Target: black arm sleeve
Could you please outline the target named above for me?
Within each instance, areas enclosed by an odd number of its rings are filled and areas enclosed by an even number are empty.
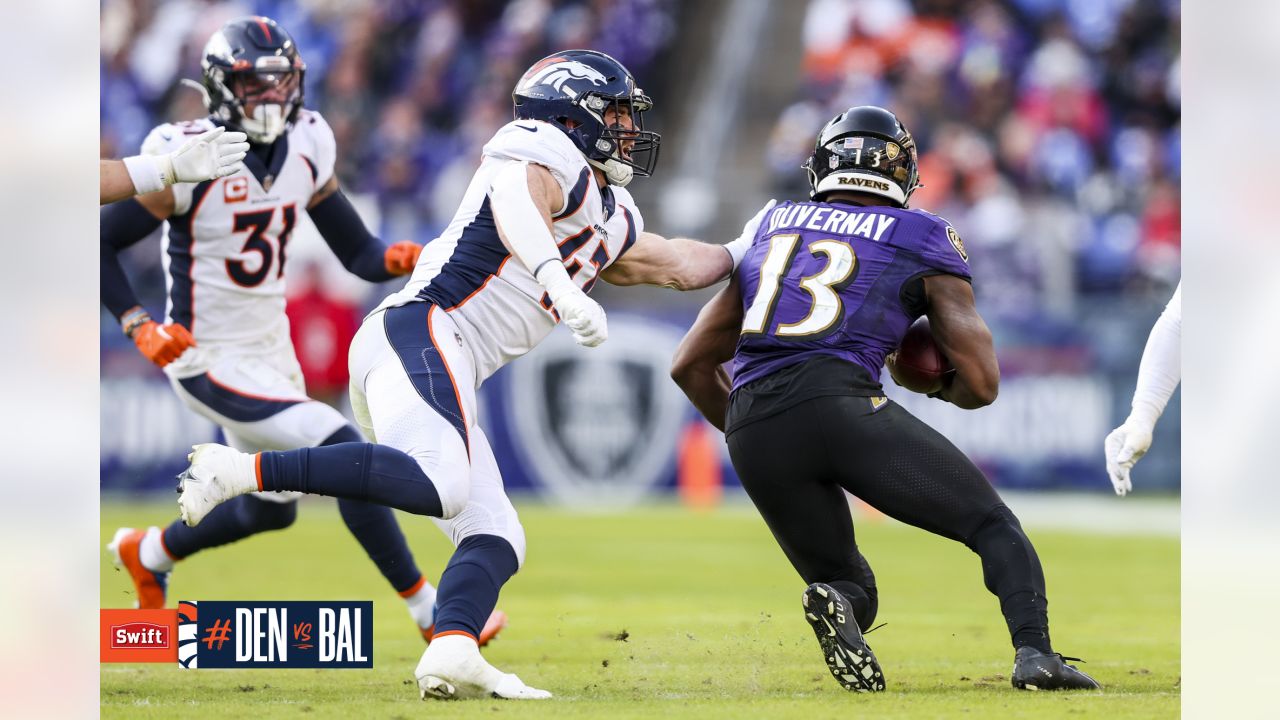
[[[100,209],[100,291],[102,304],[118,319],[130,308],[140,305],[119,261],[118,252],[149,236],[162,222],[154,216],[135,199],[130,199],[105,206]]]
[[[338,191],[307,211],[325,241],[347,270],[359,277],[371,282],[384,282],[394,277],[386,269],[384,259],[386,248],[380,240],[369,232],[364,223],[342,191]]]

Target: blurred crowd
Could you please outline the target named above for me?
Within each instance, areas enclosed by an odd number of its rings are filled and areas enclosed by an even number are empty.
[[[803,59],[792,102],[778,113],[760,168],[774,197],[803,197],[808,189],[798,167],[811,150],[817,129],[850,105],[874,103],[891,107],[908,124],[921,149],[921,187],[912,203],[950,219],[971,249],[981,306],[997,321],[1032,328],[1041,342],[1049,342],[1055,322],[1078,326],[1080,315],[1119,296],[1166,297],[1180,274],[1179,0],[812,0],[806,4],[776,1],[774,14],[801,12]],[[338,138],[338,176],[349,193],[376,209],[380,237],[428,242],[447,224],[475,167],[480,147],[510,116],[510,90],[527,64],[553,50],[577,46],[606,50],[632,69],[655,96],[680,81],[678,68],[663,64],[697,7],[669,0],[102,0],[101,147],[104,156],[131,155],[156,122],[202,116],[201,96],[178,81],[200,76],[200,54],[207,37],[229,18],[256,12],[272,16],[294,35],[307,66],[305,104],[324,113]],[[131,258],[141,284],[160,286],[159,259],[153,249]]]
[[[1171,286],[1180,274],[1180,175],[1179,0],[811,0],[804,21],[804,82],[798,99],[781,113],[770,139],[769,164],[778,193],[791,196],[806,189],[796,168],[811,151],[815,128],[850,105],[873,103],[891,107],[913,132],[921,149],[921,187],[911,204],[947,217],[960,231],[971,252],[984,311],[1007,315],[1042,312],[1063,317],[1083,299]]]
[[[101,123],[103,156],[134,154],[148,130],[160,121],[198,117],[205,114],[198,93],[179,84],[181,78],[199,79],[201,50],[209,36],[226,20],[251,13],[271,16],[292,34],[306,63],[305,104],[323,114],[334,130],[339,150],[338,175],[349,193],[369,193],[377,196],[383,236],[427,242],[447,224],[475,168],[481,145],[511,117],[510,93],[521,73],[537,58],[566,47],[589,47],[610,53],[639,75],[675,35],[670,0],[181,0],[106,0],[102,7]]]

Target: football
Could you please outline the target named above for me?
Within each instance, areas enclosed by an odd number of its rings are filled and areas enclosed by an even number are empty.
[[[946,374],[955,370],[938,347],[932,335],[928,318],[923,316],[909,327],[897,350],[886,358],[886,366],[897,384],[911,391],[923,394],[935,392],[942,388]]]

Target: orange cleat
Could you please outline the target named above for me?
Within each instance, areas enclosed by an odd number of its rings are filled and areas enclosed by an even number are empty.
[[[478,646],[484,647],[491,641],[507,626],[508,619],[504,611],[494,609],[481,631],[478,640]],[[434,625],[427,628],[419,628],[424,638],[429,644],[434,633]]]
[[[128,571],[135,588],[137,599],[134,606],[143,609],[162,609],[165,605],[169,572],[158,573],[145,568],[140,559],[139,550],[141,542],[148,530],[125,527],[117,530],[107,548],[112,553],[115,565]]]

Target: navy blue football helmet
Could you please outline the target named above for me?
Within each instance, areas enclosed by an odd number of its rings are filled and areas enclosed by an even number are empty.
[[[583,153],[591,164],[604,171],[611,184],[625,186],[633,176],[650,176],[656,165],[661,138],[658,133],[644,129],[643,116],[653,105],[652,101],[636,84],[634,77],[621,63],[606,54],[588,50],[569,50],[553,54],[537,62],[522,76],[513,92],[515,118],[545,121],[559,126]],[[616,120],[628,111],[634,127],[628,128]],[[611,107],[614,112],[614,122],[606,124],[605,115]]]
[[[212,35],[206,45],[202,62],[205,101],[210,113],[228,125],[246,132],[251,142],[265,144],[273,142],[294,120],[303,103],[303,83],[306,67],[291,36],[272,19],[252,15],[230,21]]]
[[[816,200],[832,191],[848,191],[870,193],[888,198],[901,207],[907,207],[911,195],[919,186],[917,148],[914,139],[894,113],[877,106],[857,106],[849,109],[832,119],[820,132],[813,154],[802,167],[807,171],[811,187],[810,196]]]

